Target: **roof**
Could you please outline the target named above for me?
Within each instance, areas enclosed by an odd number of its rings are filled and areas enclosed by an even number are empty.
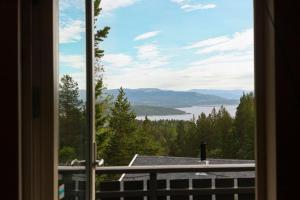
[[[183,157],[159,156],[153,156],[135,155],[134,159],[131,162],[131,166],[136,166],[159,165],[198,165],[196,164],[203,165],[207,163],[203,160],[201,162],[199,158]],[[196,173],[178,173],[158,174],[157,178],[160,179],[188,179],[186,178],[195,179],[219,178],[255,178],[255,171],[231,172],[217,172],[203,173],[200,171]],[[255,163],[254,160],[248,160],[226,159],[207,159],[209,164],[244,164]],[[149,179],[149,174],[123,174],[121,180],[145,180]]]

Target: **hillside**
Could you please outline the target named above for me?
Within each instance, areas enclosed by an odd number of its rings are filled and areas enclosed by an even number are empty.
[[[193,106],[197,105],[219,105],[221,104],[226,105],[237,104],[238,100],[227,99],[214,95],[205,94],[201,94],[196,92],[179,91],[175,91],[155,89],[125,89],[125,93],[132,105],[141,105],[154,106],[172,108],[176,108]],[[108,90],[108,93],[116,97],[118,93],[118,89]]]
[[[170,108],[154,106],[140,105],[133,105],[133,109],[137,116],[143,116],[147,115],[149,116],[153,115],[157,116],[170,115],[175,115],[186,114],[185,112],[174,108]]]
[[[217,96],[228,99],[234,99],[239,100],[243,93],[248,93],[252,91],[246,90],[224,90],[206,89],[193,89],[188,91],[192,92],[196,92],[202,94],[216,95]]]

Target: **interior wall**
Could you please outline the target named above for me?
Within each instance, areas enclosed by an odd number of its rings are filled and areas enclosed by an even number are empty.
[[[276,125],[277,133],[277,200],[293,199],[298,198],[299,185],[296,180],[299,180],[299,160],[300,112],[300,92],[299,88],[300,84],[300,66],[299,62],[300,54],[300,26],[299,18],[300,2],[293,0],[275,0],[275,14],[274,21],[275,31],[276,79],[276,111],[277,121]]]
[[[1,34],[0,41],[1,47],[0,45],[1,70],[0,74],[1,88],[1,132],[1,143],[0,147],[1,155],[0,159],[1,171],[1,179],[3,183],[1,187],[1,199],[18,199],[20,193],[19,189],[20,179],[20,170],[19,166],[20,162],[19,152],[20,116],[20,104],[19,93],[20,89],[19,85],[20,81],[19,48],[19,33],[20,29],[19,24],[19,0],[1,0],[0,3]]]

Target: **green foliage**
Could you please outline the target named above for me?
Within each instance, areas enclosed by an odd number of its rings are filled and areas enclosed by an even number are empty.
[[[105,94],[105,86],[104,88],[102,79],[99,79],[96,84],[95,89],[95,96],[96,100],[95,107],[95,124],[97,148],[97,155],[98,159],[102,159],[104,157],[105,151],[109,143],[111,132],[109,125],[110,114],[110,110],[112,107],[112,97],[108,95]]]
[[[103,28],[102,29],[98,29],[97,25],[102,9],[100,6],[101,2],[101,0],[95,0],[94,3],[94,19],[95,37],[95,41],[94,45],[95,53],[95,62],[96,76],[96,80],[98,79],[102,79],[102,73],[104,69],[101,63],[101,59],[104,55],[104,50],[100,47],[105,38],[107,38],[108,35],[110,30],[110,27],[106,26]]]
[[[207,142],[207,147],[208,157],[213,158],[254,159],[254,131],[255,123],[254,97],[253,93],[245,94],[241,97],[235,118],[234,119],[223,106],[218,112],[214,108],[209,115],[203,114],[195,117],[190,121],[168,120],[150,121],[146,116],[144,121],[136,120],[136,107],[132,107],[122,87],[120,88],[116,99],[109,95],[104,85],[102,74],[104,70],[101,62],[104,52],[100,47],[104,39],[108,36],[110,28],[106,27],[98,30],[97,25],[101,11],[100,4],[102,0],[94,0],[95,12],[95,64],[96,73],[95,98],[96,102],[95,109],[95,123],[98,159],[104,158],[106,165],[127,165],[135,154],[152,155],[161,155],[194,157],[198,157],[200,153],[200,146],[201,142]],[[80,100],[78,85],[69,75],[65,75],[61,79],[59,87],[59,92],[60,148],[59,152],[60,163],[64,164],[69,163],[73,158],[82,159],[86,159],[85,152],[87,143],[86,124],[86,116],[85,106],[82,100]],[[191,101],[200,95],[192,93],[187,96],[183,96],[179,93],[174,93],[171,100],[177,100],[181,102]],[[165,103],[170,107],[170,102],[163,100],[165,98],[161,91],[148,91],[147,94],[151,93],[151,98],[161,103]],[[224,102],[224,100],[210,95],[204,95],[205,99],[210,102]],[[142,91],[140,98],[141,101],[149,101],[149,95],[145,96]],[[109,177],[102,176],[97,180],[102,180]],[[175,110],[168,110],[169,113]],[[200,104],[204,102],[196,102]]]
[[[127,165],[130,160],[135,152],[132,152],[133,148],[130,144],[135,131],[136,131],[135,114],[131,109],[130,104],[127,98],[126,98],[124,90],[121,87],[119,90],[119,94],[117,98],[111,111],[111,117],[109,122],[112,132],[109,147],[106,153],[106,162],[111,165]]]
[[[119,93],[113,105],[111,105],[112,97],[105,93],[105,89],[102,82],[98,81],[96,87],[96,138],[97,142],[98,158],[105,158],[105,165],[127,165],[135,154],[152,155],[162,155],[192,157],[198,157],[200,153],[200,146],[201,142],[207,142],[207,147],[208,157],[213,158],[254,159],[254,97],[252,93],[243,95],[240,100],[240,103],[237,109],[236,118],[231,117],[227,110],[222,106],[217,112],[214,108],[207,116],[203,113],[196,119],[190,121],[168,120],[150,121],[146,115],[144,121],[135,120],[136,116],[130,103],[127,98],[123,88],[119,88]],[[82,134],[84,130],[84,117],[85,113],[83,103],[79,98],[78,85],[68,76],[64,76],[61,81],[60,88],[60,115],[61,149],[60,154],[61,162],[66,162],[75,157],[80,158],[80,149],[83,145]]]
[[[60,149],[59,150],[59,155],[60,163],[70,164],[70,161],[74,159],[76,159],[76,152],[74,147],[66,146],[65,146]]]
[[[95,42],[94,46],[95,52],[95,99],[96,100],[95,107],[95,123],[97,150],[97,155],[98,159],[102,159],[109,144],[111,133],[110,127],[109,126],[110,110],[112,106],[112,97],[105,94],[106,89],[104,85],[103,80],[102,74],[104,69],[101,63],[101,59],[104,55],[104,50],[101,49],[101,44],[108,35],[109,33],[110,27],[104,27],[103,29],[99,29],[97,26],[98,21],[102,10],[100,6],[102,0],[94,0],[94,17],[95,15],[94,27],[96,31],[94,37],[95,35]]]
[[[254,159],[254,142],[255,120],[255,114],[254,97],[253,93],[248,93],[250,94],[244,94],[240,99],[240,103],[237,109],[235,123],[235,128],[237,143],[237,157],[245,159]]]
[[[69,160],[71,160],[75,157],[79,159],[84,159],[84,146],[87,140],[86,135],[86,124],[85,109],[83,101],[80,99],[79,92],[78,84],[69,75],[65,75],[60,79],[59,90],[59,125],[60,139],[59,143],[60,151],[60,163],[64,163]],[[74,151],[70,151],[71,147]],[[69,147],[66,149],[64,148]]]

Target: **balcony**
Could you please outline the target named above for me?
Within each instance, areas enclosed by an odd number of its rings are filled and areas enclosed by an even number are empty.
[[[96,188],[96,200],[120,199],[129,200],[137,199],[142,200],[146,199],[151,200],[163,199],[170,200],[199,200],[250,200],[255,200],[255,177],[216,177],[214,178],[202,176],[198,178],[192,178],[187,176],[182,179],[163,179],[158,175],[162,174],[179,173],[200,173],[198,174],[229,172],[237,173],[246,172],[255,172],[255,164],[211,164],[209,165],[164,165],[142,166],[125,166],[103,167],[97,167],[95,172],[99,175],[108,174],[143,174],[143,180],[128,180],[124,179],[113,181],[107,181],[101,182],[99,188]],[[85,186],[85,177],[79,175],[84,172],[85,168],[81,166],[73,167],[67,167],[59,166],[60,179],[65,183],[65,199],[83,200],[83,190]]]

